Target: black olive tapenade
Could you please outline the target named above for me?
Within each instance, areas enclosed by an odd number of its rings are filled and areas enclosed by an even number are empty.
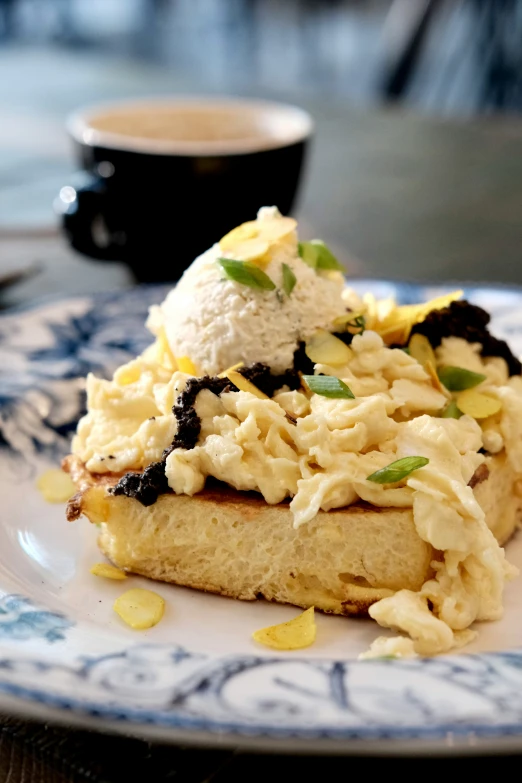
[[[237,369],[239,373],[248,380],[269,397],[273,397],[276,391],[286,385],[291,390],[296,390],[300,388],[301,382],[298,372],[294,369],[281,374],[273,374],[269,366],[258,362],[243,368]]]
[[[227,378],[205,376],[189,379],[183,391],[179,394],[173,407],[173,412],[177,422],[177,431],[172,444],[164,453],[162,460],[151,464],[142,473],[132,472],[125,474],[111,491],[115,495],[123,495],[134,498],[146,507],[156,502],[159,495],[170,492],[165,472],[166,459],[173,449],[180,448],[190,450],[196,446],[201,429],[201,421],[195,410],[195,402],[200,391],[207,389],[218,396],[225,391],[238,391],[237,387]],[[300,377],[295,369],[279,375],[273,375],[269,367],[261,362],[237,369],[239,373],[270,397],[281,387],[286,386],[294,390],[299,388],[301,384]]]
[[[506,361],[510,375],[519,375],[522,371],[522,364],[512,353],[506,342],[491,335],[487,327],[490,321],[490,315],[483,309],[464,300],[452,302],[449,306],[429,313],[425,320],[413,327],[411,334],[423,334],[434,348],[438,347],[444,337],[459,337],[471,343],[478,343],[482,344],[481,355],[487,357],[499,356]]]
[[[165,459],[151,464],[141,473],[131,472],[124,475],[110,492],[115,495],[122,495],[136,499],[144,506],[149,506],[154,504],[160,494],[164,494],[170,492],[170,490],[165,472]]]
[[[293,368],[296,373],[300,372],[307,375],[313,374],[315,364],[308,357],[305,350],[305,343],[301,341],[294,353],[293,362]]]
[[[194,407],[199,392],[206,389],[219,396],[226,389],[233,391],[238,391],[237,387],[226,378],[204,376],[199,378],[195,377],[188,380],[184,390],[179,394],[173,407],[173,412],[177,422],[177,431],[171,449],[178,448],[191,449],[195,447],[201,430],[201,422]]]

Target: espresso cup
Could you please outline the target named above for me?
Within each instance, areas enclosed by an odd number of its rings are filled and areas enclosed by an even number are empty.
[[[277,205],[284,215],[291,211],[301,174],[307,143],[312,131],[312,118],[300,108],[277,103],[227,98],[223,99],[181,99],[147,100],[94,107],[79,111],[69,118],[68,127],[82,173],[61,188],[55,205],[62,216],[64,230],[72,246],[83,254],[102,261],[122,260],[128,264],[140,282],[177,280],[193,259],[235,226],[254,218],[260,206]]]

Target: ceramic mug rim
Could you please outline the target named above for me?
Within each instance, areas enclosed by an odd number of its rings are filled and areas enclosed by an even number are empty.
[[[224,96],[184,96],[112,101],[91,105],[76,111],[68,117],[66,127],[73,139],[81,145],[157,155],[194,156],[240,155],[284,148],[303,142],[313,133],[314,124],[311,115],[305,110],[293,105],[280,102]],[[288,122],[288,133],[278,133],[274,124],[272,135],[249,137],[229,139],[199,140],[154,139],[137,136],[128,136],[115,132],[96,129],[90,124],[96,115],[111,110],[119,111],[136,110],[141,111],[148,106],[153,110],[172,108],[182,111],[187,109],[209,115],[218,110],[234,113],[240,110],[264,116],[268,123],[283,119]]]

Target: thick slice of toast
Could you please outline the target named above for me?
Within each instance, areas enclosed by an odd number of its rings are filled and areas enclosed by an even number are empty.
[[[431,574],[430,562],[441,555],[420,539],[416,531],[411,508],[378,508],[362,502],[343,508],[320,513],[310,522],[294,530],[288,504],[270,506],[256,493],[241,493],[224,486],[206,489],[193,497],[172,494],[162,495],[154,505],[147,507],[128,497],[111,495],[106,490],[120,478],[113,474],[91,475],[76,457],[68,457],[64,463],[80,491],[68,504],[68,519],[73,520],[84,514],[93,522],[102,525],[98,544],[106,556],[122,569],[156,579],[245,600],[261,598],[306,608],[313,605],[324,612],[347,615],[365,615],[372,603],[404,587],[417,591]],[[514,476],[503,455],[487,459],[488,471],[483,469],[474,490],[485,512],[488,523],[500,543],[504,543],[514,531],[522,511],[522,501],[515,492]]]

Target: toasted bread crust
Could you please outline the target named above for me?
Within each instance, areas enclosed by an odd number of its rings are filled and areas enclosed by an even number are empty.
[[[259,494],[238,492],[225,485],[211,485],[193,497],[172,494],[162,495],[154,505],[146,508],[132,498],[110,495],[106,490],[117,482],[121,474],[91,474],[77,457],[65,458],[63,466],[70,474],[79,490],[68,504],[67,518],[72,521],[85,514],[91,522],[102,525],[98,543],[103,553],[121,569],[155,579],[243,600],[254,600],[260,597],[280,603],[289,603],[306,608],[313,605],[324,612],[355,616],[365,616],[371,604],[401,588],[418,590],[432,574],[431,562],[442,555],[420,539],[416,531],[411,508],[379,508],[363,502],[326,512],[320,511],[314,520],[296,530],[292,527],[292,518],[288,503],[270,507]],[[514,532],[522,510],[522,501],[513,490],[514,478],[503,457],[488,458],[487,470],[482,470],[474,486],[474,492],[485,511],[488,523],[501,544]]]

